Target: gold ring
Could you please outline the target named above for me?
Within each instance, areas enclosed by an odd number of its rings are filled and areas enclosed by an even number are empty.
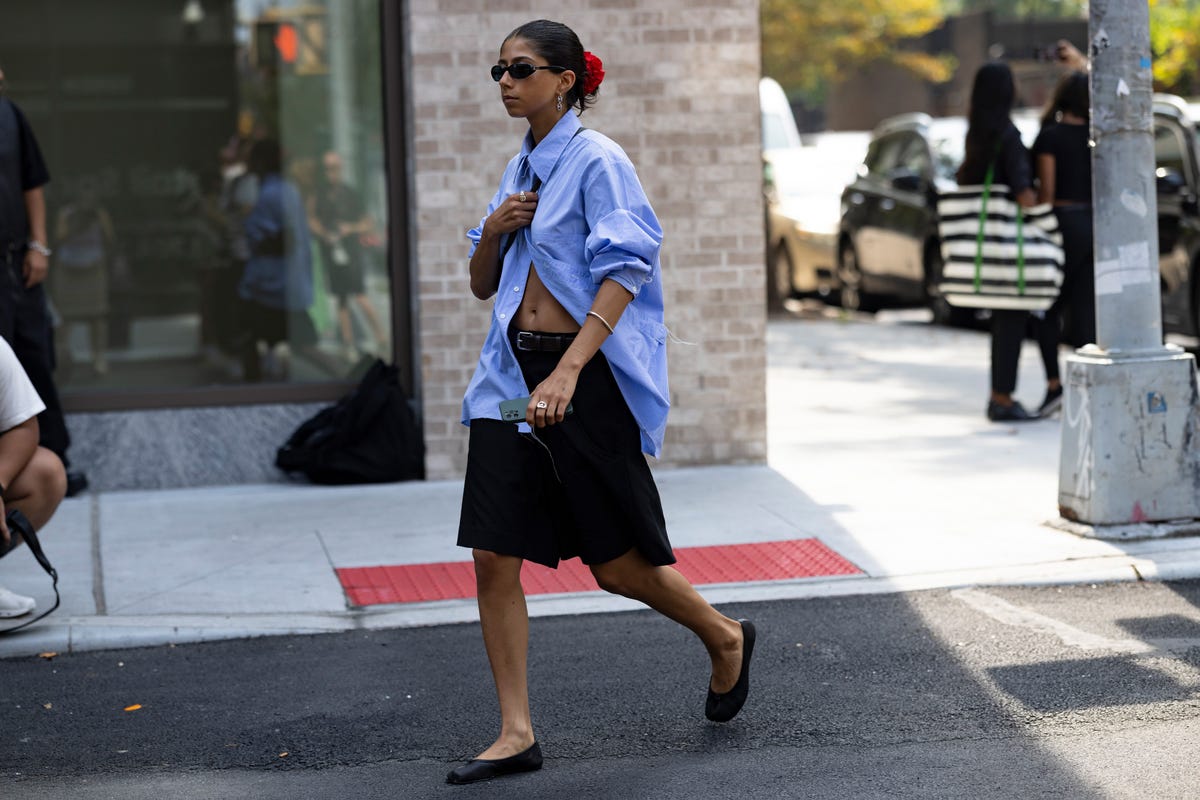
[[[527,197],[525,191],[522,190],[519,195],[519,198],[520,202],[525,202],[527,201]]]
[[[549,406],[546,401],[543,400],[536,403],[536,408],[541,409],[545,409]]]

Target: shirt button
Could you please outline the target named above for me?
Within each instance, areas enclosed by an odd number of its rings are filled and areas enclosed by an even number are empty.
[[[504,319],[506,318],[506,314],[502,313],[498,315],[500,319]]]
[[[514,293],[519,293],[520,291],[520,287],[518,286],[513,288]]]

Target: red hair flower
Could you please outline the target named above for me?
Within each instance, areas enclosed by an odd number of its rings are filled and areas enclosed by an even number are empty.
[[[601,84],[605,74],[601,60],[589,51],[585,51],[584,55],[586,71],[586,79],[583,86],[584,95],[589,95],[595,92]]]

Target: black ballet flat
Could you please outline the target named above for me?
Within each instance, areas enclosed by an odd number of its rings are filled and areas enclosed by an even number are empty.
[[[488,780],[507,775],[539,770],[543,764],[543,757],[539,746],[536,741],[531,747],[520,753],[506,758],[494,760],[486,759],[474,759],[450,771],[446,780],[448,784],[466,784]]]
[[[710,721],[725,722],[737,715],[745,703],[748,695],[749,685],[749,668],[756,636],[755,626],[748,620],[743,619],[738,621],[742,628],[744,640],[741,669],[736,683],[727,693],[719,694],[709,688],[705,708],[705,715]]]

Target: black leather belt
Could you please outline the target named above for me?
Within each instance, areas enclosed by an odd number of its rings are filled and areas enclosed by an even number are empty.
[[[565,351],[576,338],[576,334],[550,333],[523,331],[518,331],[516,335],[516,348],[525,351],[560,353]]]

